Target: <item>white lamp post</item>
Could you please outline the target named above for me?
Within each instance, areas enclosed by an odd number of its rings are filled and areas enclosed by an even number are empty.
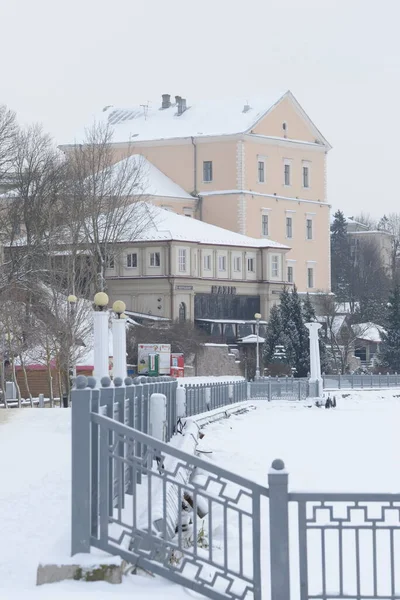
[[[108,295],[103,292],[98,292],[94,298],[95,310],[93,314],[94,324],[94,376],[100,381],[102,377],[108,376],[109,372],[109,364],[108,323],[108,311],[106,310],[109,300]]]
[[[322,397],[323,387],[323,383],[321,374],[320,355],[318,335],[318,331],[321,327],[321,324],[316,322],[305,323],[305,325],[309,331],[310,355],[310,383],[317,383],[317,397]]]
[[[260,378],[260,370],[259,349],[259,327],[260,323],[261,315],[260,313],[255,313],[254,317],[256,321],[256,337],[257,335],[256,342],[256,371],[255,378],[258,379]]]
[[[124,302],[119,300],[114,302],[112,309],[116,315],[112,322],[113,346],[113,371],[114,377],[120,377],[123,381],[127,376],[126,351],[126,319],[124,313],[126,306]]]

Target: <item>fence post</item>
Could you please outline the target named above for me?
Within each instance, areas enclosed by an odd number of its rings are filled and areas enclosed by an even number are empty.
[[[150,400],[149,434],[159,440],[166,441],[166,427],[167,423],[166,400],[166,395],[156,392],[151,395]]]
[[[76,379],[76,389],[73,389],[71,395],[72,405],[71,424],[72,438],[71,442],[72,448],[72,497],[71,530],[71,556],[80,553],[90,553],[91,523],[91,407],[91,390],[87,388],[87,378],[79,375]]]
[[[272,399],[272,382],[270,378],[268,381],[268,401],[271,401]]]
[[[299,378],[298,383],[298,399],[300,402],[301,398],[301,381]],[[307,392],[306,396],[310,395]]]
[[[290,574],[289,551],[289,521],[288,498],[288,475],[283,461],[279,459],[275,459],[272,463],[270,471],[268,475],[269,493],[269,514],[270,536],[270,556],[271,578],[271,600],[288,600],[290,597]]]
[[[45,406],[44,398],[44,394],[39,394],[38,401],[39,399],[39,405],[38,403],[39,408],[44,408]]]
[[[341,375],[339,372],[338,381],[338,386],[340,390],[341,388]]]

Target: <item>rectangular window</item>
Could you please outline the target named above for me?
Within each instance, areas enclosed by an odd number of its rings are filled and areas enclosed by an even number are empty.
[[[178,267],[180,272],[185,272],[186,270],[186,249],[179,249],[178,252]]]
[[[248,258],[247,261],[247,269],[249,272],[253,272],[255,271],[254,266],[254,258]]]
[[[212,182],[213,178],[213,176],[212,161],[204,161],[203,164],[203,181],[206,182]]]
[[[263,236],[267,236],[269,235],[268,230],[269,232],[269,218],[267,214],[263,214],[262,217],[262,234]]]
[[[307,219],[306,222],[306,239],[308,240],[312,240],[313,238],[313,223],[312,219]]]
[[[198,260],[197,250],[193,255],[193,272],[196,273],[197,271],[197,258]]]
[[[211,255],[204,255],[203,261],[204,265],[204,270],[211,270]]]
[[[308,188],[310,187],[309,182],[309,166],[307,166],[303,165],[303,186],[304,188]]]
[[[272,257],[271,265],[272,267],[272,277],[276,277],[275,278],[279,277],[279,256],[275,255],[273,256]]]
[[[126,264],[127,268],[137,268],[138,264],[137,263],[137,253],[130,253],[126,255]]]
[[[286,237],[290,239],[292,238],[292,217],[286,217]]]
[[[265,163],[263,160],[259,160],[258,163],[258,182],[260,183],[264,183],[265,181]]]
[[[234,257],[234,271],[236,272],[240,272],[241,270],[241,257]]]
[[[293,283],[293,268],[292,266],[288,266],[287,269],[287,280],[289,283]]]
[[[226,271],[226,256],[219,256],[218,259],[218,263],[219,271]]]
[[[113,255],[108,255],[106,258],[106,269],[114,269],[115,267],[115,260]]]
[[[314,270],[313,268],[308,268],[307,270],[307,274],[308,280],[307,282],[308,288],[314,288]]]
[[[287,162],[284,166],[284,185],[286,186],[290,186],[291,184],[291,165],[288,163]]]
[[[149,263],[150,267],[159,267],[160,265],[160,252],[151,252],[149,256]]]

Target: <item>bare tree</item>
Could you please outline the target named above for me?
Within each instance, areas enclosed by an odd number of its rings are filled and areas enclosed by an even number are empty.
[[[15,145],[18,127],[15,113],[7,108],[5,105],[0,105],[0,183],[7,183],[7,176],[12,168],[15,151]]]
[[[369,324],[359,324],[354,328],[355,319],[353,314],[344,315],[339,312],[339,304],[335,301],[334,296],[329,296],[325,294],[320,296],[319,305],[323,320],[326,339],[326,345],[331,357],[336,372],[343,374],[347,373],[351,367],[351,359],[354,354],[356,340],[368,329]]]
[[[74,147],[68,155],[69,191],[67,198],[68,212],[71,206],[75,225],[70,232],[74,238],[84,244],[91,258],[93,272],[97,279],[97,288],[101,290],[106,288],[105,272],[116,260],[119,253],[118,243],[126,240],[133,241],[145,230],[150,220],[149,214],[144,204],[145,176],[142,162],[136,155],[132,156],[132,149],[128,148],[119,161],[115,163],[115,151],[112,145],[112,130],[106,125],[96,124],[87,131],[84,143]]]
[[[378,222],[370,213],[362,211],[361,212],[354,217],[353,216],[354,221],[355,221],[362,224],[366,226],[368,230],[373,230],[377,228]]]

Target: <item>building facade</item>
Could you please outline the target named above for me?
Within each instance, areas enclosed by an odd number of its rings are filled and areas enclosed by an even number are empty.
[[[166,199],[155,202],[160,206],[201,220],[255,238],[275,240],[290,247],[283,266],[283,279],[296,284],[300,292],[330,292],[330,262],[329,207],[326,195],[327,154],[331,147],[296,100],[290,91],[280,96],[247,104],[231,101],[223,103],[211,102],[190,105],[185,99],[164,94],[161,102],[125,110],[109,106],[103,111],[102,116],[114,129],[114,149],[116,162],[130,152],[143,156],[154,166],[193,198],[192,205]]]
[[[268,317],[271,307],[279,301],[279,295],[286,283],[284,278],[285,260],[289,247],[270,240],[251,238],[153,206],[148,205],[152,221],[137,238],[130,242],[129,237],[119,243],[119,250],[109,265],[106,275],[109,292],[112,301],[119,299],[126,303],[128,314],[135,316],[145,315],[156,320],[188,320],[212,324],[224,321],[233,325],[254,321],[254,313],[261,313],[264,320]],[[246,333],[234,331],[232,338]]]

